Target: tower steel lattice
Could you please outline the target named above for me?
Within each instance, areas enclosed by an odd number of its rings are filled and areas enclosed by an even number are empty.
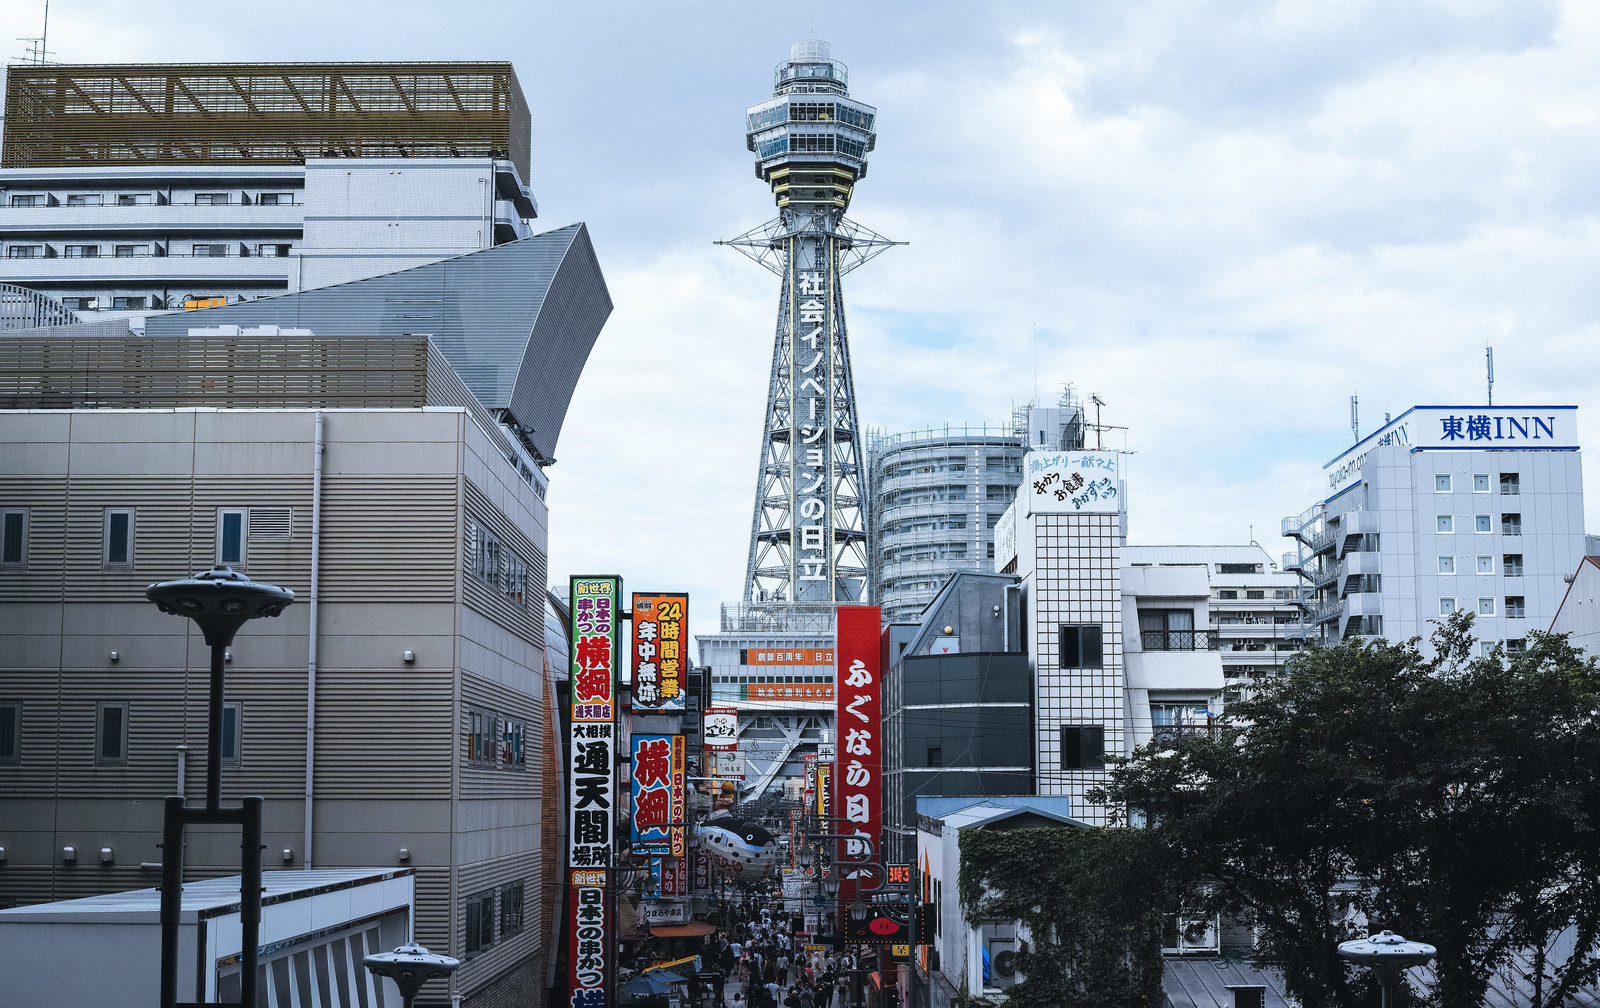
[[[726,242],[778,275],[782,280],[745,585],[746,603],[795,602],[867,602],[868,546],[864,459],[849,357],[841,277],[895,243],[843,217],[856,182],[867,173],[866,154],[875,148],[875,108],[849,98],[846,66],[832,59],[828,43],[810,39],[793,45],[789,59],[776,67],[774,97],[747,109],[747,146],[756,156],[755,174],[772,187],[780,217]]]

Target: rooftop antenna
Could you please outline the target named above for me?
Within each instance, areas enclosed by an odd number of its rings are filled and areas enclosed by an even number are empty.
[[[19,37],[18,40],[30,43],[27,47],[26,61],[38,65],[45,65],[50,52],[47,48],[49,1],[45,0],[44,7],[44,20],[41,37]]]
[[[1360,442],[1360,435],[1358,407],[1358,397],[1353,395],[1350,397],[1351,417],[1351,425],[1355,441]]]
[[[1492,407],[1493,403],[1492,393],[1493,395],[1494,374],[1493,353],[1492,344],[1486,347],[1486,360],[1488,405]]]
[[[1101,408],[1104,404],[1103,400],[1096,394],[1091,394],[1090,400],[1096,407],[1096,422],[1095,426],[1096,438],[1096,446],[1097,450],[1103,449],[1103,428],[1101,424]]]

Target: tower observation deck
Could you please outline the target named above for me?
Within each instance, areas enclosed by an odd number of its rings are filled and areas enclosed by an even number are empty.
[[[799,602],[846,603],[867,601],[868,553],[863,459],[840,278],[893,243],[843,217],[857,182],[867,174],[866,155],[874,149],[876,109],[849,97],[846,66],[832,58],[828,42],[810,40],[795,43],[787,60],[776,67],[773,97],[747,109],[747,147],[756,155],[755,174],[770,186],[779,210],[778,218],[727,242],[781,277],[781,287],[745,586],[746,603]]]

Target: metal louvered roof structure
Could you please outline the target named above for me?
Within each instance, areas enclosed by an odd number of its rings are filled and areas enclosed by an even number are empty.
[[[75,324],[78,320],[76,314],[54,298],[31,289],[9,284],[0,284],[0,330],[7,330]]]
[[[449,259],[367,279],[302,292],[217,307],[150,316],[145,323],[146,337],[188,337],[191,331],[221,326],[269,326],[309,330],[317,337],[362,337],[427,336],[479,402],[514,431],[538,461],[550,463],[576,383],[613,305],[585,226],[578,224]]]
[[[512,66],[505,62],[399,62],[377,63],[14,65],[7,68],[4,141],[0,146],[0,168],[129,165],[295,164],[316,157],[425,157],[486,156],[512,160],[524,178],[529,178],[531,115]]]

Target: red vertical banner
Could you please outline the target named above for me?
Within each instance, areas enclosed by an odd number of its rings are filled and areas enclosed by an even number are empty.
[[[837,611],[836,636],[836,763],[830,780],[833,815],[842,820],[832,832],[856,834],[871,840],[871,851],[878,852],[881,839],[882,797],[881,779],[883,734],[881,711],[880,608],[875,606],[840,606]],[[839,841],[839,858],[861,860],[868,857],[869,846],[854,840]],[[849,891],[841,890],[841,898],[854,899],[851,869],[844,869]]]

